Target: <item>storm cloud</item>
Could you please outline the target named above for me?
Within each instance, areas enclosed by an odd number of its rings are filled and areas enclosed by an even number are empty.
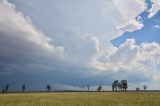
[[[160,81],[159,76],[157,69],[157,66],[160,62],[160,46],[157,42],[149,43],[143,43],[140,45],[136,45],[136,40],[132,39],[126,39],[126,41],[118,47],[112,46],[111,40],[118,37],[122,35],[126,32],[134,32],[135,30],[139,30],[143,28],[143,23],[136,18],[147,9],[145,0],[134,0],[136,1],[124,0],[127,2],[120,2],[120,0],[116,0],[105,2],[111,9],[106,8],[102,11],[100,15],[106,17],[104,23],[104,24],[108,23],[109,24],[101,29],[98,29],[99,26],[105,26],[98,17],[97,21],[94,17],[98,13],[91,13],[92,9],[87,11],[91,14],[85,17],[80,17],[79,22],[81,22],[86,19],[86,23],[81,24],[78,26],[76,23],[75,27],[79,27],[78,30],[73,26],[74,22],[69,25],[63,32],[51,35],[46,34],[38,27],[34,23],[30,17],[17,10],[16,5],[13,4],[6,0],[0,0],[0,78],[2,86],[7,83],[15,85],[26,83],[31,86],[38,86],[32,89],[36,89],[39,87],[48,83],[57,85],[56,90],[61,88],[65,89],[83,89],[88,84],[95,86],[101,84],[108,86],[112,83],[113,80],[117,79],[121,80],[126,79],[133,84],[146,83],[150,84],[154,82],[156,83]],[[78,16],[85,13],[79,5],[76,10],[81,12]],[[89,27],[93,25],[90,23],[97,24],[92,28]],[[89,8],[85,4],[84,9]],[[102,30],[103,34],[97,32]],[[112,14],[113,11],[118,14]],[[84,25],[86,29],[84,31],[83,27]],[[156,87],[152,85],[154,90]],[[99,31],[95,31],[96,28]],[[29,6],[33,6],[33,4]],[[124,8],[128,8],[127,10]],[[134,12],[130,12],[134,10]]]

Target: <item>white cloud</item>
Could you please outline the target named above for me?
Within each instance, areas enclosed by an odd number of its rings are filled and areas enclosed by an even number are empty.
[[[94,58],[93,58],[92,62],[92,66],[98,69],[99,69],[100,72],[108,72],[112,71],[116,73],[120,73],[123,72],[127,75],[125,76],[125,75],[121,77],[120,77],[121,75],[118,76],[121,78],[123,78],[129,76],[132,74],[131,76],[136,76],[138,78],[147,79],[149,80],[150,78],[149,84],[159,81],[159,79],[160,75],[158,74],[157,65],[159,64],[160,58],[160,45],[157,43],[142,43],[141,45],[137,45],[135,44],[135,40],[131,39],[127,39],[125,43],[119,46],[108,58],[108,60],[104,61],[100,61],[101,57],[102,56]],[[155,84],[154,86],[159,86]],[[153,84],[152,87],[154,90]],[[147,83],[149,82],[147,81],[146,81]]]
[[[146,10],[147,6],[146,2],[144,1],[146,0],[122,0],[124,1],[118,0],[113,0],[114,5],[117,10],[117,13],[115,14],[118,14],[119,19],[116,20],[118,21],[115,26],[116,30],[116,32],[119,32],[117,37],[122,35],[124,32],[129,31],[127,32],[132,32],[136,30],[140,30],[144,26],[140,19],[140,16],[139,15]]]
[[[148,18],[151,18],[155,16],[160,10],[160,0],[151,0],[152,4],[150,9],[148,11],[149,13]]]
[[[147,7],[145,0],[122,0],[124,1],[120,0],[113,0],[114,4],[117,8],[121,15],[127,19],[129,18],[133,18],[132,19],[137,17],[140,13],[144,11]]]
[[[139,16],[135,19],[138,21],[142,21],[142,17],[140,16]]]
[[[121,30],[125,32],[128,31],[128,32],[132,32],[136,30],[139,30],[144,27],[144,25],[136,20],[134,19],[132,20],[131,20],[127,23],[123,25],[119,26],[117,26],[117,29]]]
[[[160,25],[155,25],[154,28],[160,29]]]

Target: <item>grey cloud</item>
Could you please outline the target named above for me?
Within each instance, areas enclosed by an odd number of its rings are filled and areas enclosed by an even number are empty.
[[[107,37],[104,30],[103,35],[98,35],[94,33],[90,34],[84,34],[89,27],[90,31],[87,32],[93,32],[103,23],[101,19],[100,22],[94,21],[98,19],[95,18],[88,23],[82,23],[85,30],[81,29],[81,27],[79,31],[71,30],[62,32],[58,34],[47,36],[25,17],[22,13],[15,10],[15,6],[4,0],[1,0],[0,3],[0,62],[0,81],[3,84],[7,83],[11,83],[13,86],[18,84],[25,83],[37,86],[33,89],[35,89],[39,87],[45,89],[43,86],[47,83],[53,83],[64,84],[65,87],[72,88],[80,86],[83,88],[88,84],[95,85],[101,84],[110,85],[114,79],[126,79],[131,82],[136,82],[137,80],[142,82],[146,81],[151,78],[153,74],[151,74],[147,71],[150,75],[145,76],[143,70],[146,68],[138,69],[139,64],[145,66],[146,59],[144,58],[145,54],[151,54],[145,51],[143,57],[137,57],[142,62],[138,64],[133,64],[128,66],[127,63],[132,63],[139,52],[140,52],[138,48],[142,47],[136,46],[133,40],[127,40],[121,47],[117,48],[112,46],[110,42],[111,39],[121,35],[118,30],[114,27],[121,23],[116,24],[121,20],[125,20],[125,22],[133,18],[137,12],[131,17],[123,18],[125,19],[116,20],[117,16],[112,18],[106,19],[108,24],[108,28],[104,27],[102,29],[106,29]],[[147,47],[142,46],[144,50],[148,47],[152,49],[152,52],[158,51],[159,45],[154,51],[150,45],[152,44],[148,44]],[[82,17],[79,22],[83,21],[83,18],[87,20],[92,19],[86,12],[87,17]],[[95,55],[95,60],[98,64],[92,64],[92,60]],[[141,8],[137,10],[140,14],[145,8]],[[98,23],[99,26],[93,26],[92,22],[95,24]],[[150,58],[147,60],[151,60],[152,56],[148,55]],[[59,29],[53,27],[54,31]],[[102,53],[106,58],[105,60],[102,56]],[[84,15],[82,10],[80,15]],[[136,69],[141,75],[137,74]],[[108,5],[110,4],[114,4],[110,1]],[[155,57],[160,55],[156,52],[157,53]],[[81,6],[77,10],[81,10]],[[109,11],[110,15],[113,11]],[[67,20],[71,20],[69,16]],[[103,70],[98,67],[100,65]],[[113,10],[116,11],[117,7]],[[135,3],[139,3],[137,0]],[[109,13],[105,11],[104,11],[104,13]],[[79,15],[77,12],[77,18]],[[106,48],[112,48],[107,50]],[[73,10],[69,8],[68,5],[69,10]],[[94,27],[93,30],[91,26]],[[125,28],[124,32],[127,30]],[[90,15],[94,16],[95,14]],[[92,10],[88,10],[89,12]],[[104,24],[101,26],[105,26]],[[101,33],[101,29],[99,30]],[[116,64],[119,62],[120,64]],[[51,26],[48,27],[52,28]]]

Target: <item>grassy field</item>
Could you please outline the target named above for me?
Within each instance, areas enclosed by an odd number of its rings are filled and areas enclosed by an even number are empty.
[[[121,93],[103,92],[84,92],[80,93],[35,93],[17,94],[0,94],[0,106],[160,106],[160,93],[150,93],[152,92],[145,93],[137,93],[133,92]]]

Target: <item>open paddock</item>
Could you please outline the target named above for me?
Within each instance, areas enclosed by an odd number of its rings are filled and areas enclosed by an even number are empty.
[[[124,93],[120,92],[61,92],[55,93],[51,92],[53,93],[14,93],[4,94],[0,94],[0,106],[160,106],[160,93],[158,92],[128,92]]]

